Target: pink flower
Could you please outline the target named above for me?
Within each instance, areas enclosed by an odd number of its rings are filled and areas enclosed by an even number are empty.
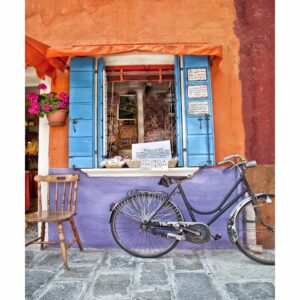
[[[38,103],[34,103],[28,110],[29,114],[33,115],[37,115],[39,113],[40,109],[40,107]]]
[[[50,98],[55,96],[54,95],[53,93],[48,93],[48,97]]]
[[[63,102],[59,102],[58,104],[58,108],[63,109],[67,107],[67,104]]]
[[[63,102],[67,104],[68,102],[69,104],[69,97],[66,93],[62,92],[59,94],[59,98],[63,100]]]
[[[47,103],[44,105],[44,110],[45,112],[49,112],[52,108],[52,105],[51,105]]]
[[[42,83],[38,85],[38,88],[41,90],[47,90],[47,86],[43,83]]]
[[[37,103],[38,101],[38,94],[34,92],[28,92],[26,96],[27,99],[32,103]]]

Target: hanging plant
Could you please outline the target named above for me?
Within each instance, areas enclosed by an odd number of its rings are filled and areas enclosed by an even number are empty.
[[[69,97],[64,91],[58,94],[52,91],[48,93],[42,93],[38,94],[34,92],[27,93],[26,98],[32,105],[28,108],[29,115],[37,115],[38,117],[42,117],[47,116],[50,126],[60,126],[64,125],[67,116],[69,103]],[[47,86],[42,83],[37,86],[42,91],[47,90]]]

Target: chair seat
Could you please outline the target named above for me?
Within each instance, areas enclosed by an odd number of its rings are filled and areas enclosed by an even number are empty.
[[[56,222],[65,221],[69,219],[73,216],[76,215],[76,212],[56,211],[43,211],[39,213],[37,212],[36,212],[29,214],[27,214],[25,218],[26,222],[32,223],[39,222],[47,222],[52,223]]]

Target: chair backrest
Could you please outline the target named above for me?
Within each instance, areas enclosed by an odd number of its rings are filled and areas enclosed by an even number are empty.
[[[42,212],[42,199],[41,190],[42,182],[48,183],[47,202],[47,210],[62,211],[69,211],[76,212],[77,193],[78,187],[79,175],[67,174],[61,174],[59,175],[46,175],[48,176],[36,175],[33,179],[38,182],[38,212]]]

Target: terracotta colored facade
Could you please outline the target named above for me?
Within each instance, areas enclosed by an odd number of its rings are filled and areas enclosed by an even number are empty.
[[[220,66],[212,65],[212,81],[215,121],[216,161],[220,160],[229,153],[243,153],[250,159],[256,159],[259,164],[274,164],[275,155],[274,144],[274,34],[274,0],[250,1],[230,0],[218,1],[186,0],[142,1],[138,0],[118,1],[72,1],[56,4],[52,1],[36,0],[26,2],[26,34],[53,47],[66,47],[84,45],[138,43],[170,43],[178,42],[201,43],[205,42],[223,46],[223,59]],[[68,126],[50,129],[50,147],[49,168],[66,168],[68,164]],[[57,78],[53,84],[53,89],[60,91],[69,89],[69,75],[57,71]]]
[[[125,1],[89,1],[84,4],[79,1],[70,1],[55,5],[50,1],[29,1],[26,6],[26,33],[33,38],[55,47],[64,47],[78,45],[90,45],[114,43],[153,43],[192,42],[217,44],[223,46],[223,59],[220,66],[212,65],[212,82],[215,125],[216,161],[220,160],[225,156],[232,153],[245,153],[245,132],[242,114],[243,105],[242,100],[242,87],[239,75],[240,56],[239,55],[240,43],[233,26],[236,19],[235,3],[230,0],[220,2],[192,0],[184,1],[178,0],[148,1],[129,0]],[[67,168],[67,152],[63,150],[58,151],[57,147],[68,143],[68,127],[51,129],[50,150],[50,168]],[[59,88],[68,90],[68,81],[66,77],[64,89],[61,82]],[[43,5],[49,9],[41,11]]]

